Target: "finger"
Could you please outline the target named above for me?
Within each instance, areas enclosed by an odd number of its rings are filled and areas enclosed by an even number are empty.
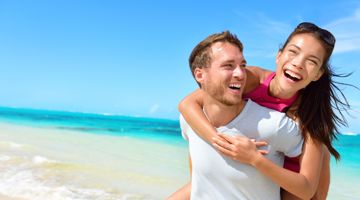
[[[216,141],[214,140],[219,140],[225,142],[226,143],[230,143],[222,137],[218,135],[214,137],[212,137],[212,142]]]
[[[267,142],[263,141],[256,141],[258,142],[254,142],[257,147],[266,146],[268,145]]]
[[[254,142],[255,142],[255,139],[250,139],[247,137],[243,135],[237,135],[234,137],[238,140],[242,140],[246,141],[250,140]]]
[[[232,136],[221,133],[219,136],[223,138],[227,141],[232,144],[235,142],[235,138]]]
[[[226,140],[225,141],[219,140],[215,138],[214,143],[215,143],[219,146],[221,146],[221,147],[230,151],[234,150],[233,149],[233,145]]]
[[[221,146],[220,146],[216,143],[211,144],[222,154],[233,159],[233,157],[232,152],[226,149]]]
[[[262,155],[266,155],[270,152],[269,151],[265,150],[258,150],[258,153],[259,151]]]

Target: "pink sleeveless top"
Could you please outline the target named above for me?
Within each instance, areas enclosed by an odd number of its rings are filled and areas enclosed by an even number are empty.
[[[276,73],[272,73],[266,78],[267,79],[256,88],[250,92],[244,95],[245,100],[250,98],[253,101],[265,107],[269,108],[282,112],[287,108],[293,104],[296,99],[298,95],[297,94],[292,97],[289,99],[282,99],[270,96],[268,90],[269,92],[269,86],[271,81],[274,77]]]
[[[285,112],[286,109],[293,104],[296,99],[298,95],[297,94],[292,97],[289,99],[282,99],[270,96],[268,92],[269,90],[269,86],[271,81],[274,77],[276,73],[271,73],[266,79],[263,83],[262,83],[256,88],[250,92],[244,95],[245,100],[250,98],[253,101],[265,107],[273,109],[281,112]],[[299,160],[300,159],[296,158],[285,157],[284,166],[284,168],[288,169],[295,172],[299,172],[300,170]]]

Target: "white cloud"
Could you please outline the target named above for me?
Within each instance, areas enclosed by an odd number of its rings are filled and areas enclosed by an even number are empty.
[[[281,35],[286,37],[291,31],[294,28],[288,24],[281,21],[277,21],[262,15],[259,15],[257,22],[255,25],[263,32],[264,32],[271,36]]]
[[[345,132],[341,134],[345,135],[354,136],[359,135],[359,133],[351,132]]]
[[[331,31],[335,36],[337,41],[335,46],[334,53],[340,53],[360,50],[360,8],[358,7],[354,12],[343,17],[326,24],[320,26]],[[276,41],[283,41],[294,28],[293,24],[286,23],[286,21],[279,21],[272,18],[260,12],[254,13],[250,16],[238,11],[234,11],[237,16],[246,21],[253,22],[257,23],[249,23],[252,25],[251,29],[255,34],[260,32],[266,36],[266,40],[260,42],[265,42],[271,44]],[[300,16],[296,16],[299,23],[305,20]],[[273,56],[274,52],[265,52],[269,55]],[[264,47],[267,44],[263,44]],[[262,51],[261,53],[266,53]],[[253,53],[256,55],[258,53]]]
[[[152,114],[156,112],[160,107],[158,104],[153,104],[155,105],[152,105],[149,111],[150,114]]]
[[[242,22],[248,26],[244,30],[244,26],[240,26],[239,32],[246,30],[245,32],[250,36],[247,40],[250,43],[246,43],[246,49],[251,49],[251,51],[246,51],[246,56],[258,58],[259,56],[262,58],[274,58],[278,50],[279,45],[284,42],[289,34],[293,29],[292,25],[283,21],[279,21],[272,18],[268,16],[264,13],[258,12],[252,13],[251,17],[239,11],[235,11],[236,15],[241,18]],[[245,33],[242,34],[245,35]]]
[[[249,22],[257,22],[255,23],[251,23],[253,26],[254,31],[267,35],[267,36],[266,40],[273,39],[283,39],[287,37],[289,33],[295,28],[291,26],[291,24],[281,21],[275,20],[270,17],[267,16],[263,13],[258,12],[253,14],[252,16],[246,16],[240,15],[238,11],[236,14],[240,16],[245,18],[246,17]]]
[[[254,13],[250,16],[238,11],[234,11],[236,15],[242,19],[242,21],[248,22],[247,33],[251,32],[254,36],[260,34],[267,39],[261,40],[249,40],[249,43],[246,43],[247,48],[252,50],[246,52],[246,56],[250,58],[255,58],[259,57],[268,59],[270,58],[274,58],[278,49],[273,47],[282,44],[295,27],[296,24],[289,23],[289,20],[277,20],[260,12]],[[355,8],[353,12],[344,12],[343,17],[332,21],[326,24],[318,24],[322,27],[332,32],[336,38],[336,43],[334,51],[334,54],[349,52],[360,52],[360,7],[352,5]],[[302,16],[294,16],[299,23],[305,20]],[[243,28],[238,31],[244,30]],[[251,22],[257,22],[255,23],[249,23]]]
[[[358,8],[352,14],[339,19],[333,21],[327,24],[320,26],[327,29],[333,33],[336,38],[336,45],[333,53],[341,53],[360,50],[360,8]],[[253,24],[255,30],[259,31],[267,35],[267,40],[283,41],[294,28],[291,24],[280,21],[275,20],[261,13],[255,13],[250,19],[257,22]],[[301,16],[298,16],[299,22],[303,21]],[[274,53],[272,51],[271,55],[272,57]],[[236,14],[240,15],[238,11]],[[269,52],[266,53],[269,54]]]
[[[340,53],[352,51],[356,51],[360,50],[360,8],[359,8],[350,16],[338,19],[324,26],[324,28],[325,28],[332,32],[336,38],[336,45],[334,51],[334,53]]]

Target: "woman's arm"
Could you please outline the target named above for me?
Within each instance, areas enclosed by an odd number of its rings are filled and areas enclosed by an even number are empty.
[[[203,105],[203,92],[201,89],[197,89],[197,90],[186,97],[181,101],[178,107],[179,110],[183,116],[186,121],[197,134],[205,140],[211,142],[213,137],[218,137],[216,129],[210,123],[206,117],[202,109]]]
[[[315,194],[311,199],[314,200],[326,200],[329,188],[330,182],[330,153],[327,148],[328,147],[324,146],[324,154],[322,164],[322,166],[319,183]],[[282,190],[282,200],[302,200],[289,192],[284,190]]]
[[[316,190],[319,182],[320,172],[322,168],[322,164],[324,148],[323,145],[320,145],[315,142],[309,137],[304,145],[304,150],[301,161],[301,168],[300,173],[293,172],[275,164],[262,155],[261,152],[257,151],[256,146],[251,140],[245,137],[239,136],[234,137],[223,134],[219,135],[229,142],[225,143],[220,140],[214,139],[215,143],[212,144],[223,154],[232,158],[233,159],[253,166],[265,175],[269,177],[276,183],[289,192],[303,199],[309,199],[314,196]]]
[[[329,188],[330,182],[330,153],[327,148],[328,147],[324,147],[325,151],[324,150],[324,155],[322,164],[322,168],[320,178],[318,187],[315,196],[312,198],[315,200],[326,200]]]

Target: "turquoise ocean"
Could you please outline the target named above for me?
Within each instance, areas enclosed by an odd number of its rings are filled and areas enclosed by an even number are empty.
[[[11,108],[0,107],[0,194],[14,199],[65,200],[83,200],[148,199],[163,199],[183,185],[189,180],[188,153],[187,144],[181,136],[179,124],[176,120],[153,119],[110,115]],[[360,133],[351,135],[340,135],[335,145],[342,157],[338,162],[332,159],[331,164],[331,184],[328,199],[338,200],[345,199],[360,199],[360,156],[357,152],[357,148],[360,147]]]

